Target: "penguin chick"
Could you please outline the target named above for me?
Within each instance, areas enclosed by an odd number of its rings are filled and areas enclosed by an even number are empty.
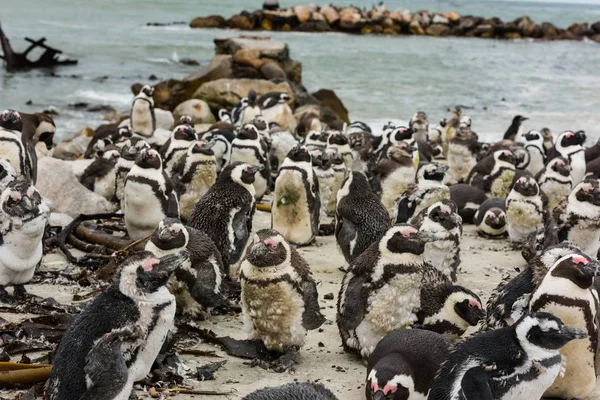
[[[337,400],[337,397],[329,390],[321,384],[305,382],[306,383],[288,383],[280,386],[260,389],[245,396],[242,400],[278,400],[282,399],[291,400]]]
[[[179,220],[172,218],[165,218],[158,226],[145,246],[145,250],[151,252],[158,257],[186,250],[190,253],[190,259],[179,267],[173,274],[169,280],[168,287],[171,293],[175,296],[179,313],[207,319],[212,309],[224,303],[222,288],[223,279],[226,275],[221,256],[212,240],[204,233],[193,228],[184,226]]]
[[[271,229],[264,229],[257,232],[247,250],[245,259],[240,267],[241,297],[244,325],[250,340],[261,340],[267,350],[282,354],[279,359],[267,366],[278,372],[293,369],[295,354],[304,344],[307,331],[319,328],[326,319],[320,312],[317,289],[308,264],[297,251],[277,232]]]
[[[555,141],[554,147],[550,152],[548,159],[550,160],[556,157],[561,156],[569,160],[569,164],[572,168],[571,175],[574,186],[583,180],[586,172],[585,152],[583,146],[582,146],[586,138],[585,133],[582,131],[575,132],[569,131],[565,131],[558,136]]]
[[[0,193],[13,181],[17,178],[17,173],[13,166],[8,161],[4,159],[0,159]]]
[[[127,399],[135,382],[144,379],[149,372],[170,330],[174,329],[175,298],[170,294],[165,286],[172,272],[188,259],[187,251],[168,255],[158,259],[148,252],[144,251],[131,256],[124,262],[112,284],[90,302],[67,329],[58,347],[51,374],[47,384],[48,400],[68,400],[81,398],[88,389],[89,380],[86,374],[86,361],[98,357],[90,351],[98,352],[98,348],[93,349],[99,339],[110,345],[105,336],[130,325],[138,325],[140,332],[130,341],[123,335],[120,351],[127,366],[127,379],[114,399]]]
[[[184,155],[173,169],[172,176],[175,187],[178,194],[180,205],[180,213],[182,220],[187,221],[198,200],[207,193],[210,188],[215,183],[217,175],[217,163],[212,149],[214,144],[213,142],[197,141],[191,144]]]
[[[525,316],[511,326],[478,334],[457,345],[441,368],[427,397],[431,400],[462,400],[480,398],[464,392],[467,387],[489,386],[490,399],[539,399],[561,370],[562,358],[559,349],[572,340],[584,338],[586,334],[583,330],[567,326],[558,318],[548,313],[540,312]],[[484,370],[497,368],[497,372],[482,382],[466,382],[464,378],[468,371],[480,367]],[[469,377],[476,378],[478,373]]]
[[[515,184],[506,200],[507,222],[508,222],[507,229],[510,240],[517,243],[524,241],[527,236],[532,233],[543,227],[549,216],[547,210],[547,198],[543,192],[541,192],[534,178],[530,177],[521,177]]]
[[[483,190],[470,185],[461,183],[450,186],[450,198],[457,206],[459,214],[463,220],[464,225],[474,223],[474,217],[482,204],[487,200],[487,196]]]
[[[351,170],[361,172],[366,175],[370,176],[375,165],[374,144],[374,137],[370,132],[364,131],[357,132],[352,132],[347,134],[352,154],[352,165]]]
[[[546,150],[544,146],[544,139],[541,133],[534,130],[532,130],[521,136],[524,140],[524,149],[529,153],[529,162],[526,168],[533,176],[536,176],[544,167],[546,163]]]
[[[375,242],[379,241],[391,225],[389,215],[375,194],[371,191],[366,177],[358,172],[352,172],[345,181],[337,195],[336,222],[335,236],[338,247],[345,258],[346,262],[351,263]]]
[[[43,254],[43,248],[42,239],[50,213],[48,206],[43,202],[40,194],[29,182],[21,180],[14,180],[4,189],[0,195],[0,297],[9,300],[4,287],[8,285],[14,286],[16,296],[21,296],[25,294],[24,284],[30,281],[34,274],[36,267],[40,264]]]
[[[367,366],[365,394],[367,400],[387,399],[400,400],[418,398],[426,398],[438,370],[450,353],[452,344],[447,338],[437,333],[419,329],[402,330],[392,331],[380,341],[369,358]]]
[[[413,216],[419,214],[422,210],[427,208],[438,201],[450,198],[450,189],[442,183],[445,173],[448,169],[447,165],[435,163],[422,164],[417,171],[416,179],[417,183],[410,184],[398,200],[396,224],[409,221]]]
[[[499,197],[495,197],[486,200],[481,206],[477,212],[474,219],[474,224],[476,225],[477,233],[481,236],[486,238],[497,239],[508,237],[507,228],[506,203],[505,199]]]
[[[25,147],[22,142],[21,136],[21,130],[23,125],[20,113],[13,110],[4,110],[0,115],[0,158],[9,162],[16,172],[19,179],[31,180],[31,171],[32,167],[28,161],[29,159]]]
[[[180,160],[187,152],[191,145],[198,140],[198,136],[194,128],[189,125],[178,125],[172,132],[168,140],[164,143],[159,152],[163,161],[164,169],[168,176],[172,175],[173,170]]]
[[[172,181],[163,170],[161,157],[156,150],[142,149],[136,158],[135,164],[127,175],[124,192],[124,218],[128,233],[132,240],[138,240],[150,235],[165,217],[179,218],[179,206],[177,196]]]
[[[124,193],[126,177],[135,164],[135,161],[139,152],[144,149],[150,149],[150,145],[143,139],[137,137],[133,137],[125,141],[120,151],[120,157],[117,162],[116,166],[115,189],[115,197],[121,204],[121,209],[124,210]]]
[[[130,123],[132,131],[137,134],[147,138],[153,136],[154,132],[156,129],[156,119],[154,109],[154,105],[153,96],[154,88],[148,85],[144,85],[138,94],[134,99],[132,104],[130,116]]]
[[[338,153],[342,158],[347,169],[352,169],[353,160],[353,156],[352,151],[350,147],[348,137],[340,132],[336,131],[329,132],[329,135],[327,144],[327,148],[331,148],[336,149]]]
[[[506,150],[499,150],[488,156],[478,163],[471,171],[466,181],[473,186],[478,187],[484,191],[488,197],[500,197],[504,198],[508,195],[509,189],[515,174],[515,167],[516,159],[513,152]]]
[[[263,197],[270,185],[271,176],[268,157],[268,150],[266,145],[261,139],[257,128],[251,124],[245,124],[240,128],[237,137],[232,141],[230,162],[244,162],[252,166],[259,165],[265,167],[258,172],[253,185],[255,189],[255,194],[257,201]]]
[[[544,139],[544,146],[546,150],[546,152],[550,151],[553,148],[554,144],[554,139],[552,134],[549,128],[543,128],[539,131]]]
[[[263,166],[251,166],[247,164],[237,162],[227,166],[218,176],[215,183],[203,197],[199,199],[191,214],[188,225],[203,232],[209,236],[218,249],[230,277],[236,274],[236,266],[241,259],[252,229],[252,220],[255,210],[254,188],[253,184],[256,172],[260,170]]]
[[[461,130],[448,142],[447,158],[449,169],[445,175],[443,183],[449,185],[466,182],[472,169],[477,163],[476,155],[478,151],[478,144],[475,135],[469,130]]]
[[[111,147],[97,152],[96,158],[84,171],[79,179],[80,183],[88,189],[110,201],[115,197],[117,164],[120,157],[120,153],[118,149]]]
[[[571,192],[572,188],[571,168],[568,159],[561,157],[556,157],[548,162],[548,163],[540,172],[536,177],[536,178],[541,190],[548,196],[548,208],[551,213]]]
[[[418,111],[412,118],[409,122],[409,127],[413,132],[413,137],[418,141],[424,141],[429,142],[429,137],[428,133],[429,131],[429,123],[428,118],[426,113],[422,111]]]

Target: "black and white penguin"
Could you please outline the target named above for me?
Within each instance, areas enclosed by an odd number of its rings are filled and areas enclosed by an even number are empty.
[[[409,122],[409,127],[413,132],[413,138],[418,141],[422,141],[429,142],[429,123],[428,118],[426,112],[420,111],[413,116]]]
[[[288,102],[291,98],[288,93],[282,92],[269,92],[259,97],[257,103],[261,110],[264,110],[269,108],[274,107],[278,104],[283,104]]]
[[[516,141],[518,134],[519,136],[521,126],[524,121],[528,119],[528,118],[518,115],[513,118],[513,119],[511,124],[505,133],[503,139],[505,140],[509,140]]]
[[[474,222],[478,234],[483,237],[494,239],[504,238],[508,236],[507,227],[506,204],[505,198],[495,197],[494,198],[490,198],[483,202],[474,217]]]
[[[275,183],[271,214],[271,227],[282,235],[288,241],[297,245],[306,245],[311,243],[318,233],[319,226],[321,205],[320,201],[319,181],[312,167],[311,155],[306,147],[298,145],[290,151],[280,168],[278,177]]]
[[[131,256],[122,265],[115,280],[106,290],[101,293],[77,316],[64,335],[58,348],[47,388],[48,400],[68,400],[81,397],[90,386],[90,377],[85,375],[86,359],[98,340],[102,339],[105,335],[134,325],[140,330],[133,341],[122,341],[120,350],[127,368],[127,378],[120,391],[110,399],[127,399],[131,392],[134,382],[144,379],[149,372],[169,332],[173,329],[176,306],[174,297],[165,286],[173,271],[189,258],[187,252],[168,255],[158,259],[149,252],[144,251]]]
[[[147,138],[153,136],[154,132],[156,129],[156,119],[154,109],[154,105],[153,96],[154,88],[148,85],[144,85],[138,94],[134,99],[132,104],[130,116],[130,123],[131,129],[134,133]]]
[[[12,165],[8,161],[4,159],[0,159],[0,193],[13,181],[17,179],[17,174],[15,170]]]
[[[281,234],[271,229],[264,229],[257,232],[248,248],[240,269],[241,297],[244,325],[250,340],[261,340],[267,350],[282,354],[279,359],[267,365],[279,372],[293,369],[295,361],[295,354],[304,344],[307,331],[317,329],[326,321],[320,311],[317,288],[308,264],[295,248],[290,245]]]
[[[25,148],[21,140],[21,132],[23,125],[20,113],[13,110],[4,110],[0,115],[0,158],[6,160],[10,163],[17,173],[18,178],[27,180],[31,180],[31,171],[32,167],[28,162],[29,159]]]
[[[335,235],[338,247],[344,256],[346,262],[351,263],[375,242],[379,241],[391,225],[388,212],[371,189],[366,177],[359,172],[352,172],[344,182],[337,195],[336,220]]]
[[[217,163],[217,174],[229,164],[231,155],[231,146],[235,136],[234,132],[226,129],[214,129],[216,130],[211,130],[202,135],[201,139],[215,144],[212,149]]]
[[[196,141],[191,144],[187,150],[185,155],[180,159],[172,171],[172,179],[179,198],[180,210],[180,215],[183,221],[187,221],[191,213],[197,202],[210,188],[215,183],[217,175],[217,163],[212,148],[215,142]]]
[[[336,131],[331,131],[328,136],[327,149],[336,149],[339,155],[343,158],[346,168],[350,170],[352,168],[353,158],[352,150],[350,146],[348,137],[340,132]]]
[[[173,170],[180,160],[187,152],[191,145],[198,140],[198,135],[193,127],[189,125],[178,125],[172,132],[169,138],[161,148],[159,152],[163,161],[163,167],[167,175],[171,176],[173,171]]]
[[[179,218],[179,205],[177,195],[174,188],[173,183],[163,170],[162,163],[159,153],[155,150],[142,149],[136,157],[135,165],[131,169],[127,176],[124,191],[124,218],[128,233],[132,240],[138,240],[151,235],[160,222],[166,217]]]
[[[9,300],[4,287],[10,285],[14,286],[15,296],[22,296],[25,292],[24,284],[30,281],[34,274],[36,268],[42,260],[43,250],[42,238],[50,215],[50,211],[40,194],[27,180],[14,180],[7,185],[0,195],[0,298]]]
[[[98,129],[89,143],[84,154],[84,158],[93,160],[99,151],[104,151],[108,146],[113,145],[120,149],[124,146],[126,140],[132,137],[131,129],[127,126],[123,126],[119,127],[102,129]]]
[[[131,169],[135,165],[135,161],[140,151],[144,149],[150,149],[150,145],[144,140],[138,137],[132,137],[132,138],[125,140],[120,152],[120,157],[117,162],[116,166],[115,187],[115,197],[121,204],[121,209],[124,210],[124,195],[125,183],[127,175]]]
[[[375,163],[374,145],[375,137],[370,132],[363,131],[359,132],[354,132],[347,134],[352,154],[352,163],[351,170],[361,172],[367,176],[371,176]]]
[[[368,360],[365,394],[367,400],[391,399],[396,400],[426,398],[437,372],[441,365],[449,356],[452,344],[446,337],[437,333],[420,329],[392,331],[379,342]]]
[[[292,400],[337,400],[337,397],[329,390],[319,383],[314,383],[305,382],[301,383],[289,383],[279,386],[260,389],[245,396],[241,400],[277,400],[281,399]]]
[[[251,166],[245,163],[231,163],[218,176],[215,183],[209,190],[197,203],[188,221],[188,225],[207,234],[217,247],[230,277],[237,274],[235,270],[242,257],[252,229],[252,220],[255,210],[255,193],[253,184],[256,172],[261,170],[262,166]]]
[[[322,152],[316,155],[312,154],[312,164],[315,175],[319,183],[320,207],[320,217],[319,221],[320,225],[326,225],[326,221],[330,220],[330,217],[327,212],[327,207],[332,201],[335,202],[335,198],[339,190],[339,186],[334,193],[336,179],[335,172],[332,167],[331,161],[328,153]]]
[[[348,124],[344,130],[344,134],[349,135],[353,134],[351,133],[364,132],[372,133],[372,130],[370,126],[366,123],[362,121],[353,121],[349,124]]]
[[[56,131],[56,126],[51,116],[44,113],[34,113],[30,114],[24,113],[20,113],[20,117],[22,122],[21,137],[21,141],[24,147],[26,155],[26,165],[30,176],[30,180],[34,185],[37,180],[37,150],[45,151],[41,148],[36,148],[38,143],[42,142],[45,146],[45,150],[50,151],[53,146],[53,138]]]
[[[252,88],[248,93],[247,98],[242,99],[241,104],[239,105],[237,110],[232,110],[233,121],[235,125],[242,126],[250,122],[257,116],[261,114],[261,110],[257,101],[257,94]]]
[[[98,151],[95,159],[84,171],[79,180],[82,185],[110,201],[115,197],[117,164],[120,157],[120,152],[116,147],[112,146],[103,150]]]
[[[243,162],[253,166],[260,165],[264,167],[257,174],[254,184],[256,199],[260,200],[268,190],[271,178],[268,155],[268,150],[265,143],[261,139],[258,129],[253,124],[245,124],[240,129],[237,136],[232,142],[231,151],[230,162]]]
[[[322,152],[326,150],[329,137],[330,134],[329,131],[310,131],[304,139],[303,145],[307,147],[307,148],[311,154],[315,151]]]
[[[345,180],[349,175],[351,171],[347,169],[344,163],[342,158],[337,151],[332,150],[334,149],[329,149],[324,153],[326,153],[334,173],[334,180],[332,192],[337,194],[329,199],[331,200],[326,205],[326,210],[328,215],[333,216],[336,214],[337,200],[337,195],[343,184]]]
[[[562,156],[569,160],[569,164],[572,168],[571,175],[574,186],[583,180],[586,172],[585,152],[583,146],[582,146],[586,138],[585,133],[581,131],[575,132],[569,131],[565,131],[558,136],[555,141],[554,147],[550,152],[548,159],[552,159],[558,156]]]
[[[168,283],[169,290],[175,297],[179,313],[207,319],[212,308],[223,304],[222,285],[227,273],[223,265],[221,257],[216,246],[206,234],[200,231],[182,224],[179,220],[172,218],[167,218],[160,222],[144,249],[149,251],[157,257],[161,257],[184,250],[189,252],[190,258],[175,270]]]
[[[552,133],[549,128],[543,128],[539,131],[544,139],[544,146],[546,150],[546,152],[550,151],[553,148],[554,144],[554,139]]]
[[[574,341],[561,348],[560,353],[565,360],[564,373],[556,377],[553,383],[544,393],[545,397],[569,399],[586,398],[592,393],[596,385],[595,359],[598,346],[598,328],[596,324],[596,315],[598,307],[598,295],[592,287],[595,276],[599,275],[599,266],[597,262],[593,262],[586,257],[571,254],[560,259],[552,266],[538,287],[532,294],[529,308],[531,312],[546,312],[552,314],[570,326],[581,330],[586,333],[587,339]]]
[[[510,240],[517,243],[522,242],[531,234],[544,227],[545,223],[549,217],[547,209],[548,200],[545,194],[540,190],[538,185],[534,178],[527,176],[518,179],[510,193],[506,199],[507,229]]]
[[[263,95],[257,100],[260,110],[261,115],[269,122],[276,121],[278,122],[289,118],[293,118],[293,113],[288,103],[291,99],[289,94],[282,92],[270,92]]]
[[[515,175],[515,169],[516,159],[514,153],[509,150],[499,150],[488,156],[476,164],[471,171],[467,179],[468,183],[483,190],[490,197],[501,197],[505,198],[509,193],[509,189]]]
[[[435,163],[429,163],[420,165],[416,175],[416,183],[408,185],[405,191],[398,200],[397,205],[397,214],[396,223],[408,222],[411,218],[438,201],[450,198],[450,189],[442,183],[445,173],[448,169],[447,165]]]
[[[544,146],[544,139],[541,133],[534,130],[532,130],[527,133],[522,135],[524,142],[524,149],[529,153],[529,162],[526,168],[533,176],[537,175],[544,167],[546,163],[546,150]]]
[[[474,217],[483,202],[487,201],[487,196],[483,190],[467,184],[462,183],[453,185],[450,188],[450,198],[457,206],[459,214],[463,220],[463,224],[469,224],[474,223]]]
[[[449,169],[445,175],[444,179],[444,183],[450,185],[466,182],[471,170],[477,163],[478,144],[476,136],[468,129],[460,129],[448,142],[447,158]]]
[[[232,116],[230,112],[228,110],[224,109],[220,109],[218,112],[218,117],[220,122],[229,123],[227,124],[232,124]]]
[[[541,312],[523,316],[515,325],[474,335],[456,346],[437,374],[427,398],[431,400],[506,399],[539,399],[560,372],[563,358],[558,350],[572,340],[584,338],[586,334],[583,330],[567,326],[558,318],[549,313]],[[478,383],[471,380],[477,379],[478,374],[466,374],[474,368],[494,369],[495,373],[487,376]],[[483,397],[469,391],[476,387],[485,388],[489,397]]]
[[[548,162],[548,163],[536,177],[536,178],[541,190],[548,196],[548,207],[551,212],[570,194],[573,186],[572,184],[571,169],[568,159],[561,157],[556,157]]]

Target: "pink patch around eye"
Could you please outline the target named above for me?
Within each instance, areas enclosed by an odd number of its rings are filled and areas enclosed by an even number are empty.
[[[153,268],[153,266],[158,264],[159,262],[159,260],[152,258],[153,259],[146,260],[143,266],[144,271],[151,271]]]
[[[572,261],[576,264],[581,264],[586,265],[590,262],[584,257],[580,256],[574,256],[572,259]]]
[[[21,195],[19,194],[15,194],[10,197],[15,201],[19,200],[21,199]]]
[[[15,111],[14,114],[18,119],[20,116],[20,114],[19,113]]]
[[[376,382],[372,382],[371,387],[373,392],[376,392],[380,390],[380,389],[377,383]]]
[[[272,248],[273,248],[277,247],[277,243],[274,240],[270,239],[266,239],[264,242],[264,243]]]
[[[247,165],[244,169],[245,173],[246,172],[248,171],[248,167]]]
[[[405,237],[409,237],[411,233],[413,233],[418,232],[414,229],[410,228],[408,229],[404,229],[406,230],[402,231],[402,235]]]
[[[305,152],[307,152],[307,148],[304,146],[302,146],[301,149]]]
[[[566,134],[566,137],[569,138],[575,135],[571,132],[570,132]]]
[[[387,385],[383,388],[383,392],[385,396],[386,395],[389,393],[393,393],[397,390],[397,386],[391,385]]]
[[[172,230],[171,231],[176,234],[178,234],[180,232],[180,228],[174,227],[170,229]]]
[[[477,309],[481,308],[481,307],[480,303],[475,300],[470,300],[469,305],[470,308],[479,308]]]

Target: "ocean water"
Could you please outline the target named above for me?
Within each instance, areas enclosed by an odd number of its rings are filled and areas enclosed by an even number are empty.
[[[426,111],[433,122],[445,117],[448,108],[460,103],[473,120],[473,128],[489,140],[497,139],[506,129],[514,115],[521,114],[530,118],[524,125],[526,129],[549,128],[557,132],[567,129],[583,129],[593,138],[600,137],[600,45],[589,41],[537,43],[529,40],[507,41],[455,38],[360,36],[339,34],[273,33],[269,36],[289,43],[292,57],[302,62],[304,85],[312,92],[324,87],[335,90],[349,110],[351,119],[367,121],[377,130],[387,120],[408,120],[418,110]],[[121,112],[127,110],[133,98],[129,87],[136,82],[148,83],[150,74],[162,79],[185,77],[197,68],[179,63],[181,58],[190,58],[206,65],[214,54],[213,37],[238,35],[236,31],[191,29],[184,25],[161,27],[147,27],[146,22],[189,22],[193,17],[214,14],[229,16],[244,9],[251,10],[261,7],[262,0],[101,0],[86,2],[71,0],[3,0],[0,22],[15,49],[26,48],[25,35],[36,39],[45,35],[48,44],[64,50],[66,56],[79,59],[77,66],[17,73],[0,72],[0,109],[13,108],[25,111],[37,111],[52,104],[61,112],[56,118],[59,138],[71,135],[86,125],[95,126],[102,122],[102,115],[70,109],[67,104],[78,102],[111,105]],[[600,19],[600,3],[596,0],[589,4],[571,4],[551,2],[489,1],[458,0],[444,1],[391,0],[386,2],[389,9],[405,8],[415,11],[425,9],[439,11],[454,10],[464,15],[496,16],[508,21],[526,14],[537,22],[548,21],[564,28],[574,22],[594,22]],[[376,1],[338,0],[337,4],[352,4],[369,7]],[[282,6],[294,5],[296,0],[279,1]],[[326,4],[331,0],[320,0],[313,3]]]

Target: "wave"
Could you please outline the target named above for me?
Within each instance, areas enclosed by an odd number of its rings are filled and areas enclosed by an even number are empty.
[[[111,92],[106,92],[91,90],[78,90],[71,96],[79,100],[95,101],[114,106],[121,106],[130,105],[132,101],[132,94],[127,94]]]

